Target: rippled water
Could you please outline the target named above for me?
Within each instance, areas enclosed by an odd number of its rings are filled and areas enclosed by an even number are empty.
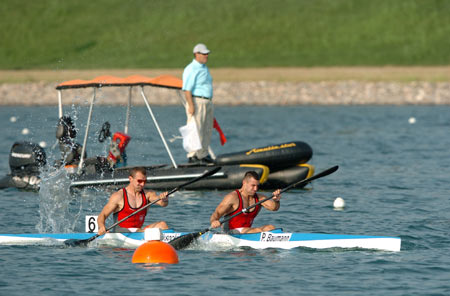
[[[269,295],[450,295],[450,210],[449,189],[450,167],[449,147],[450,107],[416,106],[372,106],[344,107],[291,106],[287,107],[216,107],[216,116],[230,142],[221,148],[217,134],[213,139],[213,149],[217,154],[301,139],[310,144],[315,152],[312,161],[318,172],[337,164],[341,167],[336,173],[316,181],[304,190],[295,190],[284,194],[280,211],[275,213],[262,211],[254,224],[272,223],[289,231],[401,236],[403,250],[397,253],[350,250],[322,250],[298,249],[290,250],[196,249],[179,251],[180,264],[170,266],[148,267],[130,264],[133,250],[106,248],[64,248],[60,246],[0,246],[0,295],[59,295],[64,294],[207,295],[215,294],[230,295],[256,294]],[[49,174],[40,193],[27,192],[11,189],[0,191],[2,208],[0,219],[1,233],[31,233],[39,230],[54,231],[84,231],[84,215],[99,213],[109,193],[90,190],[72,196],[65,191],[61,176]],[[9,149],[15,140],[46,141],[49,159],[57,152],[50,149],[55,140],[56,107],[1,107],[0,112],[1,140],[0,145],[0,171],[7,173]],[[148,221],[163,219],[176,230],[194,231],[207,227],[210,215],[220,200],[228,192],[218,191],[180,192],[173,195],[168,208],[152,208]],[[130,128],[133,139],[128,147],[129,163],[169,163],[168,156],[145,109],[141,107],[133,110],[133,123]],[[125,116],[121,107],[100,107],[94,110],[99,118],[90,138],[89,155],[105,153],[107,147],[96,140],[98,131],[105,120],[111,121],[113,131],[121,129]],[[184,121],[184,111],[179,107],[154,107],[166,139],[173,138]],[[87,108],[72,107],[64,111],[77,118],[77,125],[83,129]],[[185,161],[180,139],[169,143],[177,163]],[[332,203],[337,196],[344,197],[347,207],[342,211],[333,210]],[[31,130],[28,135],[21,135],[23,127]],[[410,117],[416,118],[416,124],[407,123]],[[16,122],[10,122],[11,115],[18,117]],[[80,132],[78,138],[80,143],[85,132]]]

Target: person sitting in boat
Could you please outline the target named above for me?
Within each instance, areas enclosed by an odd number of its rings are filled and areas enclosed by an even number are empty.
[[[153,191],[144,191],[144,187],[147,179],[145,167],[136,167],[129,170],[129,185],[119,190],[111,195],[107,203],[102,210],[98,217],[98,234],[101,235],[106,232],[105,221],[113,212],[115,222],[119,221],[148,204],[160,198],[160,200],[156,204],[165,208],[168,204],[168,192],[164,192],[158,195]],[[145,209],[127,219],[116,227],[114,232],[130,232],[143,231],[143,225],[148,209]],[[153,228],[168,229],[168,226],[165,221],[159,221],[148,225],[144,228]]]
[[[222,216],[231,216],[267,197],[257,194],[260,176],[254,171],[247,171],[243,179],[241,188],[230,193],[225,196],[214,212],[210,217],[211,227],[216,228],[222,224],[219,220]],[[281,193],[279,189],[273,192],[274,197],[244,213],[240,214],[223,224],[224,231],[234,233],[255,233],[265,231],[270,231],[276,228],[272,225],[265,225],[261,227],[252,227],[253,221],[261,209],[261,206],[271,211],[277,211],[280,207]]]
[[[56,137],[58,140],[61,153],[61,164],[67,165],[76,164],[80,161],[82,150],[82,146],[78,143],[75,142],[75,140],[77,133],[75,126],[70,116],[64,116],[59,119],[57,126],[56,133]]]

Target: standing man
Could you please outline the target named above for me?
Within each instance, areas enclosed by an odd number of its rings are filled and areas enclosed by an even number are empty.
[[[230,193],[225,196],[222,201],[217,207],[215,211],[210,218],[211,228],[218,228],[222,223],[218,220],[223,216],[231,216],[267,197],[262,195],[258,195],[257,191],[259,187],[259,175],[253,171],[247,171],[244,177],[241,188]],[[271,211],[277,211],[280,207],[281,192],[278,188],[273,194],[273,198],[266,201],[260,205],[258,205],[247,212],[242,213],[223,224],[224,231],[230,232],[247,233],[254,233],[274,230],[276,228],[272,225],[267,225],[260,227],[252,227],[253,221],[261,209],[261,206]]]
[[[190,151],[187,155],[190,163],[212,163],[213,161],[208,153],[213,126],[213,106],[212,99],[213,95],[212,78],[206,65],[210,51],[204,44],[198,43],[193,50],[194,58],[192,62],[185,67],[183,74],[183,85],[182,90],[184,91],[186,102],[185,109],[186,107],[187,123],[191,120],[195,120],[199,135],[202,148],[195,151]]]
[[[104,207],[98,217],[98,235],[106,234],[105,221],[110,214],[113,213],[115,222],[119,221],[148,204],[160,198],[161,200],[155,203],[165,208],[168,204],[167,192],[161,193],[158,197],[154,191],[144,191],[144,187],[147,180],[145,167],[135,167],[130,170],[129,179],[129,185],[112,194],[108,202]],[[130,232],[143,231],[142,227],[147,213],[148,208],[132,216],[115,227],[115,232]],[[168,229],[167,223],[163,221],[160,221],[147,225],[148,228],[153,228]]]

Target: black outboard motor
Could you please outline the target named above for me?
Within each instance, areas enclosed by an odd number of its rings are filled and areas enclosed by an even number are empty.
[[[13,144],[9,157],[9,163],[11,171],[11,176],[38,176],[41,167],[43,167],[46,163],[46,156],[45,152],[43,148],[37,144],[29,142],[17,142]]]

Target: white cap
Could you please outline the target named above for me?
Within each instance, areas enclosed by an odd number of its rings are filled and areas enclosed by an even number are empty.
[[[197,53],[206,54],[210,53],[210,50],[206,47],[207,46],[201,43],[200,43],[196,45],[193,50],[193,53]]]

